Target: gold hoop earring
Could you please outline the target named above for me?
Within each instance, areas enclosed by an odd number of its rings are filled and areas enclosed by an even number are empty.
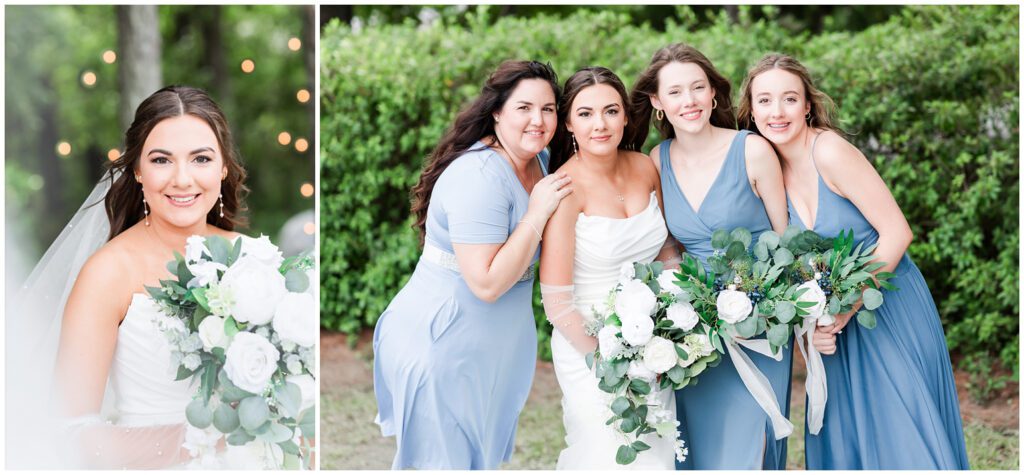
[[[811,120],[811,115],[809,111],[805,116],[805,119],[809,121]]]
[[[656,109],[655,116],[657,120],[664,120],[664,111],[660,109]]]
[[[712,110],[716,109],[718,104],[717,102],[717,98],[713,98],[713,105]]]

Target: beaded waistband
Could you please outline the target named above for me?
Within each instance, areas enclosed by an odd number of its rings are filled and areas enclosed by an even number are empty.
[[[455,255],[437,247],[429,243],[425,243],[421,259],[425,260],[445,268],[461,274]],[[518,278],[517,282],[525,282],[535,278],[536,273],[534,265],[530,265],[523,275]]]

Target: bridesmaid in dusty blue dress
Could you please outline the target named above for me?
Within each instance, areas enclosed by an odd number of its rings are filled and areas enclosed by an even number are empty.
[[[957,395],[946,343],[938,312],[923,276],[905,252],[913,236],[907,222],[884,182],[862,153],[837,133],[830,99],[815,87],[807,70],[792,57],[770,53],[750,70],[744,85],[739,116],[745,126],[756,130],[772,142],[780,154],[792,223],[830,237],[852,228],[855,240],[865,245],[878,244],[875,257],[888,264],[878,271],[895,272],[896,291],[883,291],[884,303],[876,312],[878,326],[870,331],[849,320],[854,312],[838,317],[836,324],[816,330],[813,343],[824,355],[828,396],[822,428],[818,435],[806,434],[806,464],[808,469],[878,470],[905,469],[969,469]]]
[[[643,144],[653,108],[657,127],[667,139],[653,149],[650,156],[660,171],[667,225],[672,236],[703,263],[712,255],[711,236],[715,230],[744,227],[751,231],[755,242],[761,232],[771,229],[781,233],[787,225],[785,198],[778,160],[768,141],[744,131],[736,132],[728,82],[698,50],[682,44],[673,44],[660,49],[635,84],[631,100],[641,132],[632,143],[638,149]],[[684,437],[689,445],[689,458],[676,468],[698,469],[785,469],[786,438],[777,440],[769,417],[746,388],[728,353],[719,365],[704,372],[696,385],[677,391],[677,414]],[[782,415],[788,417],[793,345],[787,345],[780,362],[755,352],[743,350],[770,382]]]
[[[538,62],[506,61],[491,75],[479,97],[462,112],[430,157],[413,192],[416,225],[424,234],[424,249],[413,275],[378,320],[374,336],[374,385],[378,408],[378,421],[384,436],[396,435],[397,451],[392,468],[443,469],[494,469],[511,457],[518,416],[526,401],[534,372],[537,342],[532,306],[532,290],[540,239],[547,220],[570,189],[565,174],[546,175],[546,147],[554,134],[559,87],[553,69]]]

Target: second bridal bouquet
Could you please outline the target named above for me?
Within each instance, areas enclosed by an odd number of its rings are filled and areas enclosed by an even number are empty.
[[[217,468],[221,438],[227,446],[223,454],[230,466],[271,469],[308,467],[314,439],[315,356],[319,333],[318,307],[309,281],[314,280],[314,260],[305,254],[284,259],[278,248],[265,235],[257,239],[241,237],[232,242],[218,236],[190,236],[184,257],[177,253],[167,268],[176,278],[160,281],[161,286],[146,288],[164,314],[157,323],[172,346],[172,366],[177,368],[177,380],[191,378],[199,385],[193,400],[185,409],[189,426],[184,447],[190,451],[198,468]]]
[[[595,368],[600,389],[613,395],[610,407],[613,416],[606,422],[621,434],[625,442],[617,451],[616,462],[627,466],[635,460],[638,453],[651,448],[639,438],[645,434],[656,433],[661,437],[673,437],[676,441],[676,456],[679,461],[685,460],[688,452],[677,428],[678,422],[669,409],[663,408],[658,393],[668,388],[679,389],[696,382],[696,377],[707,368],[717,365],[720,360],[709,339],[700,317],[692,305],[678,298],[685,292],[674,282],[676,278],[670,271],[664,271],[661,262],[637,263],[623,265],[619,281],[609,294],[603,309],[595,308],[596,322],[588,329],[598,340],[598,349],[587,357],[587,365]]]

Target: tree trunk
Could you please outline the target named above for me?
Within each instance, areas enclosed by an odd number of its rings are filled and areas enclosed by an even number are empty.
[[[204,40],[205,57],[209,63],[212,72],[213,84],[213,94],[218,103],[222,101],[228,101],[231,96],[231,84],[229,78],[227,62],[224,49],[224,44],[221,25],[222,11],[225,6],[198,6],[209,11],[203,16],[202,27],[202,32]]]
[[[158,6],[152,5],[128,6],[119,4],[116,8],[118,31],[119,64],[118,75],[121,92],[121,101],[120,114],[122,129],[126,130],[131,123],[136,108],[144,99],[162,87],[161,44],[158,10]]]

